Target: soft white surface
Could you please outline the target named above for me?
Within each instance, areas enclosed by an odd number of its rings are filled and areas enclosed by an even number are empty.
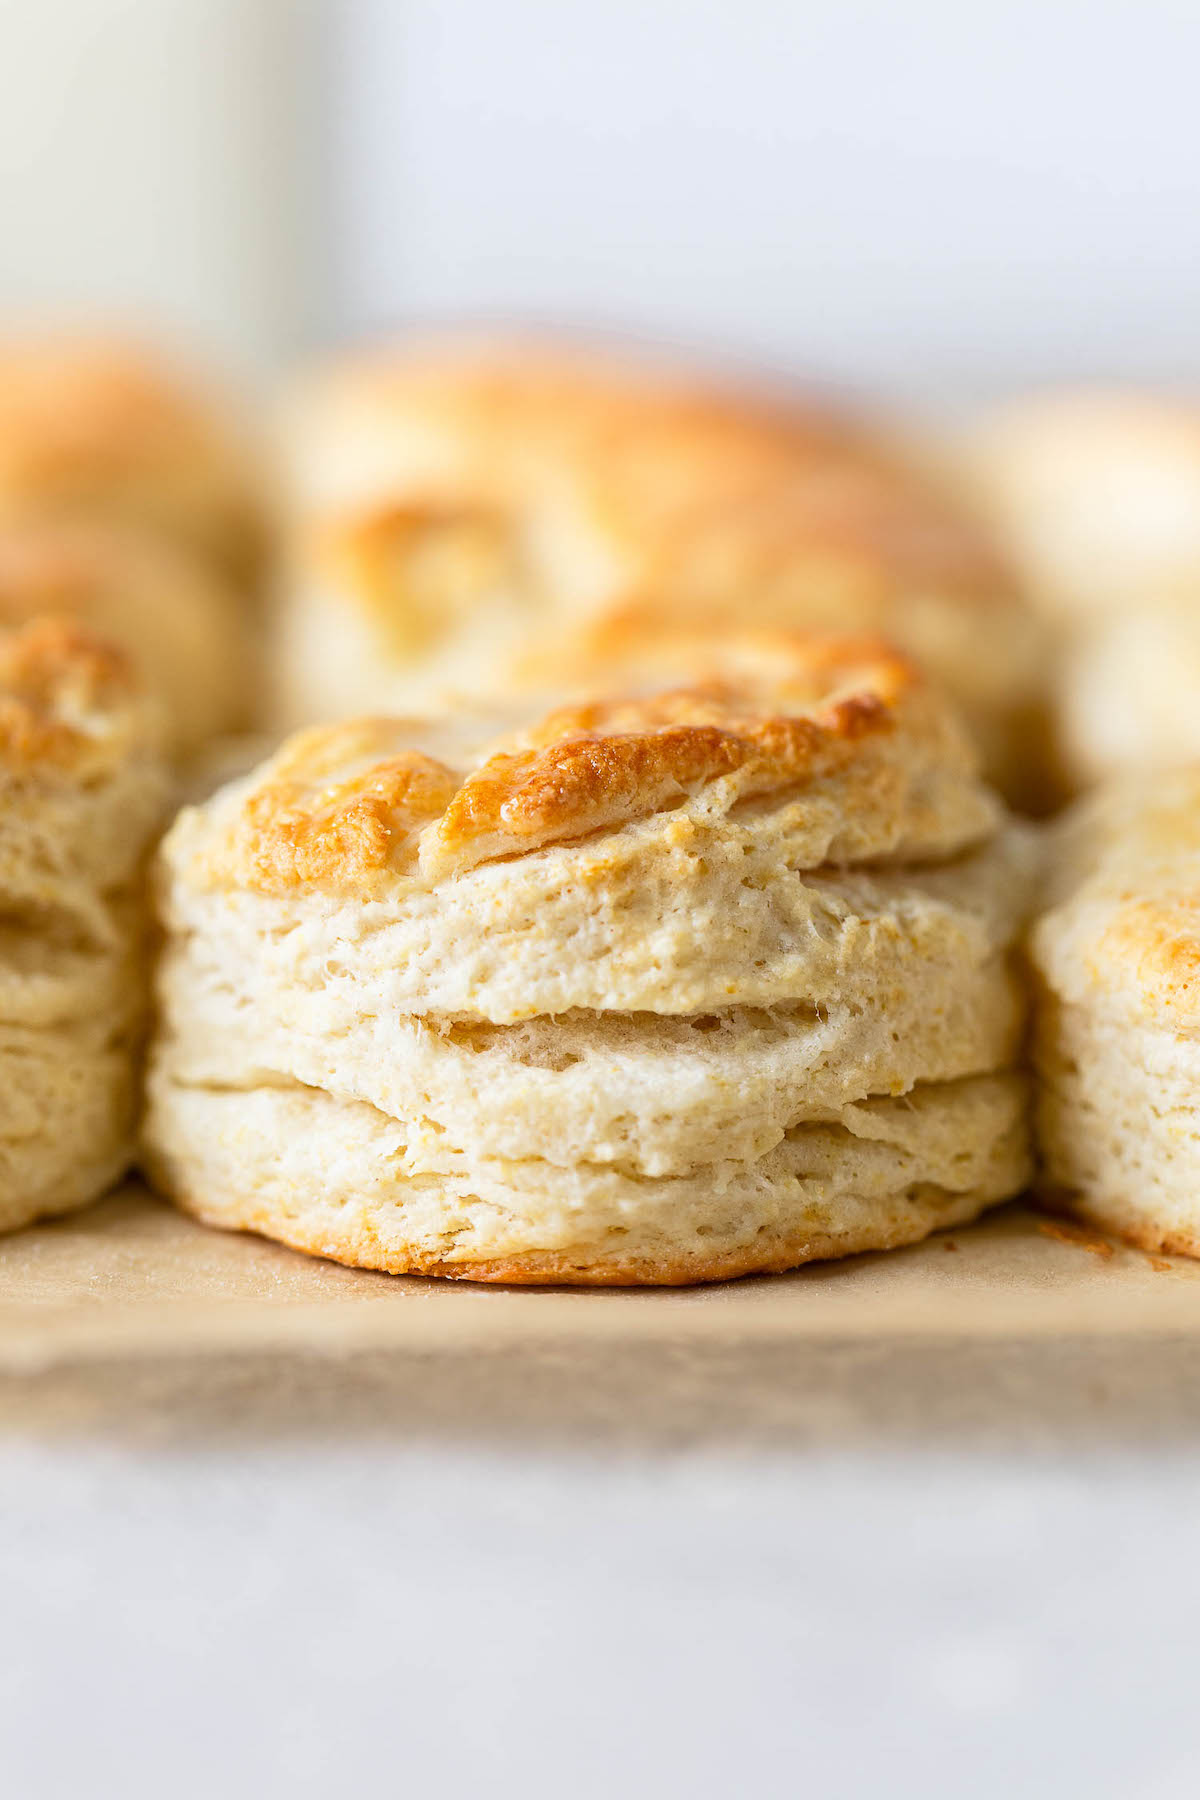
[[[244,369],[275,365],[309,314],[300,267],[312,206],[301,220],[297,193],[313,189],[298,114],[304,22],[320,0],[0,0],[0,313],[23,322],[141,322]]]
[[[36,1443],[21,1438],[0,1449],[0,1577],[6,1649],[0,1691],[6,1793],[29,1800],[93,1793],[156,1797],[360,1794],[565,1796],[943,1796],[1182,1800],[1200,1791],[1192,1648],[1200,1593],[1196,1457],[995,1460],[932,1453],[815,1451],[803,1459],[687,1452],[635,1459],[432,1449],[388,1443],[214,1447]]]
[[[610,0],[595,6],[539,0],[342,0],[333,112],[335,254],[331,324],[364,327],[396,317],[494,309],[623,324],[775,358],[811,373],[891,386],[924,397],[1043,374],[1103,372],[1197,378],[1200,277],[1194,230],[1200,127],[1194,102],[1200,11],[1190,0],[1011,0],[992,6],[932,0]]]
[[[505,310],[641,327],[927,398],[1044,374],[1103,372],[1196,379],[1200,267],[1193,236],[1200,130],[1194,100],[1200,13],[1191,0],[1013,0],[989,7],[934,0],[608,0],[604,6],[525,0],[0,0],[0,285],[6,313],[134,315],[240,363],[273,364],[315,320],[329,333],[449,311]]]

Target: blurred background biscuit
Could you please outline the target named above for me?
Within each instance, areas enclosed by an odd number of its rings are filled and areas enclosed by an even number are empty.
[[[1059,749],[1069,781],[1078,786],[1126,768],[1171,764],[1200,755],[1200,435],[1200,405],[1184,397],[1136,390],[1065,390],[1010,403],[982,421],[970,450],[971,477],[985,514],[1023,575],[1027,590],[1057,638]]]
[[[959,701],[1001,785],[1023,800],[1035,789],[1042,672],[1038,629],[1002,561],[964,507],[885,428],[779,384],[756,390],[547,340],[492,342],[451,338],[362,352],[317,370],[297,386],[286,414],[283,451],[290,468],[293,549],[279,647],[281,716],[290,725],[362,711],[425,708],[445,696],[561,686],[595,650],[636,670],[643,635],[752,626],[883,632],[920,659]]]
[[[241,419],[228,401],[203,379],[134,341],[62,335],[9,334],[0,339],[0,522],[48,517],[101,520],[168,537],[248,596],[263,580],[266,552],[264,475]]]

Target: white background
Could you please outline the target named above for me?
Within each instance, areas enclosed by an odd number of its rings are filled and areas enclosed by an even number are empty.
[[[309,0],[0,0],[0,314],[27,323],[127,323],[178,338],[245,372],[275,367],[312,319],[310,284],[320,230],[312,216],[313,72],[307,68],[312,10]]]
[[[0,1737],[5,1800],[412,1796],[414,1800],[808,1800],[1193,1800],[1200,1788],[1194,1653],[1200,1588],[1200,1350],[1192,1343],[953,1344],[674,1348],[357,1359],[347,1368],[302,1361],[100,1372],[64,1400],[56,1382],[29,1377],[13,1420],[14,1383],[0,1385]]]
[[[333,320],[361,328],[402,315],[497,309],[618,324],[773,357],[814,373],[934,395],[1063,372],[1200,377],[1200,6],[1189,0],[546,0],[350,0],[340,9],[342,51],[332,76],[337,206]]]
[[[411,317],[500,312],[613,325],[785,363],[801,371],[932,399],[1052,374],[1105,373],[1200,379],[1200,125],[1194,90],[1200,62],[1200,7],[1192,0],[508,0],[0,0],[0,315],[130,317],[196,340],[241,366],[276,367],[306,343]]]

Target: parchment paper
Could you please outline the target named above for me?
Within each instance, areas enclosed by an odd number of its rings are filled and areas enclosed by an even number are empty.
[[[674,1291],[505,1290],[348,1270],[246,1235],[209,1232],[132,1184],[84,1213],[0,1239],[0,1371],[31,1372],[113,1356],[147,1360],[181,1353],[435,1351],[518,1344],[848,1342],[952,1338],[987,1341],[1036,1337],[1200,1335],[1200,1263],[1153,1258],[1062,1226],[1020,1206],[1004,1208],[968,1229],[942,1234],[910,1250],[812,1266],[789,1275]]]

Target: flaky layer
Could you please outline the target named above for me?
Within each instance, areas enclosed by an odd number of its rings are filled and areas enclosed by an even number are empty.
[[[1053,1203],[1146,1249],[1200,1256],[1200,1040],[1179,1033],[1099,1016],[1086,1007],[1049,1002],[1041,1008],[1036,1041],[1037,1092],[1036,1117],[1046,1188]]]
[[[908,989],[885,989],[861,1007],[784,1005],[770,1012],[738,1009],[682,1018],[654,1014],[570,1013],[507,1027],[418,1017],[381,1009],[375,984],[285,983],[261,957],[235,962],[222,942],[193,936],[170,946],[158,975],[159,1009],[165,1025],[155,1051],[159,1068],[177,1083],[248,1088],[286,1079],[368,1102],[406,1125],[410,1157],[440,1157],[447,1143],[469,1144],[474,1154],[518,1159],[536,1157],[567,1168],[578,1162],[611,1163],[648,1175],[685,1174],[721,1158],[747,1161],[766,1153],[799,1121],[832,1117],[849,1103],[1007,1066],[1016,1059],[1024,999],[1002,953],[977,969],[933,960]]]
[[[135,1063],[129,1038],[111,1035],[88,1021],[35,1031],[0,1026],[0,1232],[11,1230],[43,1217],[75,1209],[97,1197],[122,1174],[132,1160],[137,1094]]]
[[[1076,807],[1052,838],[1048,906],[1032,934],[1032,955],[1044,985],[1037,1010],[1038,1123],[1047,1182],[1057,1202],[1147,1248],[1200,1254],[1200,1135],[1196,1107],[1200,1076],[1200,773],[1194,769],[1129,778]]]
[[[772,848],[756,847],[741,828],[678,818],[665,845],[656,822],[579,847],[551,848],[517,864],[491,863],[450,881],[382,903],[299,893],[289,898],[197,889],[167,871],[160,906],[169,933],[209,940],[229,968],[257,966],[275,994],[330,993],[349,1013],[432,1014],[505,1022],[578,1010],[689,1015],[748,1005],[872,1006],[916,995],[924,982],[960,978],[991,964],[1018,931],[1030,900],[1035,854],[1027,834],[1014,828],[985,848],[942,868],[800,873]]]
[[[569,1171],[543,1163],[448,1157],[443,1172],[408,1176],[406,1128],[367,1105],[295,1087],[236,1092],[178,1086],[160,1072],[151,1078],[147,1129],[152,1175],[163,1191],[210,1224],[260,1231],[302,1249],[364,1267],[509,1281],[678,1283],[794,1266],[808,1260],[912,1242],[943,1224],[959,1223],[1021,1188],[1028,1172],[1023,1083],[1011,1075],[923,1088],[902,1100],[870,1101],[839,1125],[800,1125],[774,1151],[750,1165],[722,1164],[685,1179],[647,1180],[588,1165]]]
[[[0,1230],[89,1201],[126,1166],[130,1156],[135,1098],[135,1060],[145,1014],[148,908],[143,879],[150,838],[160,821],[168,786],[155,732],[122,656],[55,620],[0,634]]]

